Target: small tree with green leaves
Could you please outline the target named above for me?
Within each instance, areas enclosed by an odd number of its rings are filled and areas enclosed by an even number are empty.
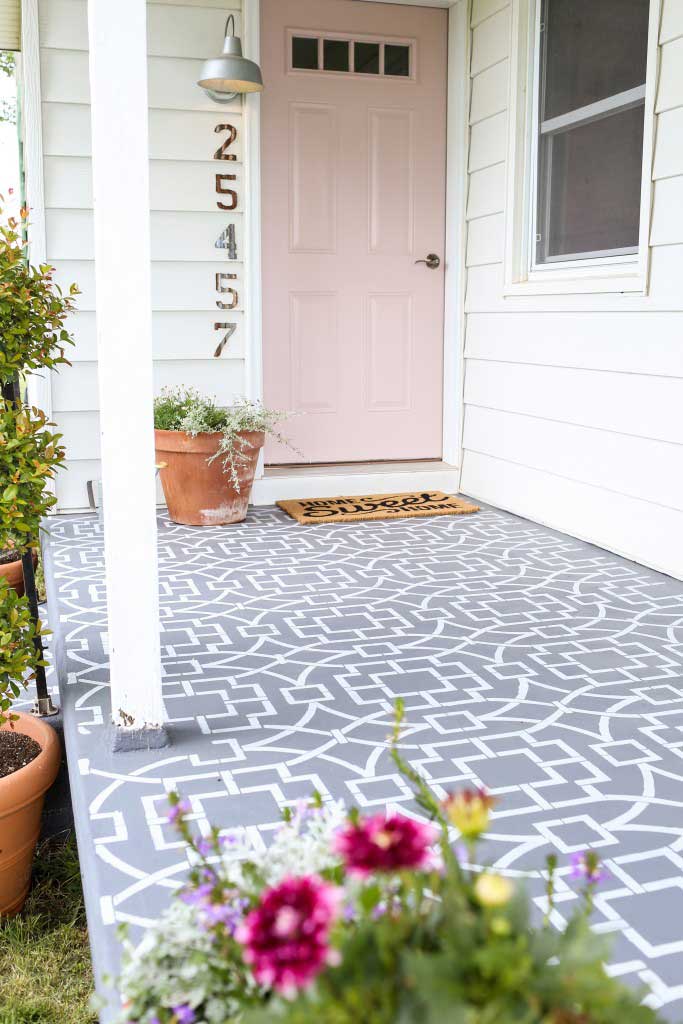
[[[33,676],[38,675],[39,696],[48,693],[44,685],[43,631],[37,613],[31,558],[24,554],[38,543],[42,519],[57,501],[50,484],[65,461],[65,451],[42,410],[24,405],[22,390],[26,376],[41,370],[51,370],[67,363],[66,346],[72,342],[65,325],[79,290],[73,285],[65,296],[53,279],[53,267],[29,265],[25,235],[26,210],[22,210],[20,222],[13,217],[0,226],[0,457],[0,551],[11,546],[24,555],[25,579],[29,569],[33,598],[20,598],[7,586],[0,587],[0,723],[8,718],[11,702]]]
[[[73,310],[78,289],[74,284],[65,296],[53,279],[53,268],[47,265],[33,266],[29,264],[21,224],[11,217],[0,229],[0,377],[2,396],[0,404],[0,549],[18,544],[24,549],[38,543],[41,519],[57,502],[50,485],[65,458],[60,435],[51,431],[45,414],[36,408],[25,407],[20,397],[22,376],[41,370],[50,370],[68,363],[65,347],[73,342],[64,323]],[[27,212],[22,210],[22,220],[26,220]]]
[[[73,341],[64,323],[75,307],[75,298],[80,290],[73,284],[66,296],[54,280],[54,268],[45,264],[33,267],[27,260],[27,245],[23,237],[22,224],[11,217],[6,224],[0,226],[0,334],[3,343],[0,352],[0,382],[7,383],[16,375],[70,364],[66,356],[66,349]],[[22,222],[26,221],[29,212],[22,210]],[[0,215],[2,209],[0,196]]]
[[[34,621],[25,598],[18,597],[16,591],[7,584],[4,579],[0,579],[0,725],[15,718],[11,713],[12,703],[35,676],[37,669],[46,665],[36,646],[36,639],[45,635],[40,621]]]

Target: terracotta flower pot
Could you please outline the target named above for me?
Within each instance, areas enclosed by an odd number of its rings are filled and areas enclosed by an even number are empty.
[[[246,516],[259,453],[265,441],[264,432],[243,432],[240,436],[247,442],[242,451],[247,459],[239,462],[237,470],[240,487],[238,492],[223,467],[221,456],[211,462],[207,462],[217,451],[222,437],[218,433],[203,433],[193,436],[180,431],[155,430],[157,462],[165,464],[159,473],[170,517],[176,523],[194,526],[219,526],[243,521]]]
[[[20,597],[24,595],[25,591],[21,556],[17,560],[7,563],[0,563],[0,577],[5,577],[9,585],[14,588],[17,593]],[[34,551],[33,558],[34,570],[37,565],[37,556]]]
[[[40,719],[27,714],[20,713],[17,721],[13,722],[15,730],[31,737],[42,747],[41,752],[32,762],[10,775],[0,779],[0,916],[12,916],[22,909],[30,886],[32,865],[35,848],[39,836],[44,796],[56,778],[61,758],[60,744],[53,728]],[[11,728],[7,722],[1,727],[3,731]]]

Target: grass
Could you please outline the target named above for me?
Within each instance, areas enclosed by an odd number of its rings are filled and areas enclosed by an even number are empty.
[[[88,1006],[93,984],[79,866],[75,840],[66,842],[42,844],[36,855],[33,887],[23,912],[18,917],[0,923],[0,1024],[94,1024],[97,1019]]]

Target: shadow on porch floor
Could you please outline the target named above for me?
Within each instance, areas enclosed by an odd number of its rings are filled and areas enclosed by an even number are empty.
[[[116,922],[127,921],[140,929],[157,915],[185,874],[185,855],[165,821],[167,791],[177,789],[191,799],[198,822],[248,829],[255,841],[267,843],[284,806],[313,790],[370,809],[405,805],[411,797],[389,761],[385,745],[394,698],[403,696],[408,710],[405,750],[439,790],[482,783],[500,798],[486,857],[514,876],[529,868],[529,883],[542,906],[540,868],[551,849],[559,855],[558,914],[571,907],[576,895],[567,876],[570,853],[592,845],[606,861],[611,875],[596,899],[596,928],[614,934],[613,970],[634,985],[647,981],[668,1018],[681,1017],[683,1000],[680,964],[683,946],[683,585],[591,546],[496,510],[485,510],[474,516],[302,527],[274,508],[252,510],[246,522],[229,528],[191,529],[159,519],[164,685],[172,746],[163,751],[111,755],[108,746],[107,642],[101,533],[96,517],[80,515],[53,520],[48,555],[54,654],[61,683],[69,761],[95,966],[98,972],[117,973]]]

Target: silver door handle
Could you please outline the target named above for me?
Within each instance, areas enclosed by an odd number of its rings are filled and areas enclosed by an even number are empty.
[[[428,269],[434,270],[439,268],[441,263],[440,257],[436,254],[430,252],[425,259],[415,261],[416,264],[425,263]]]

